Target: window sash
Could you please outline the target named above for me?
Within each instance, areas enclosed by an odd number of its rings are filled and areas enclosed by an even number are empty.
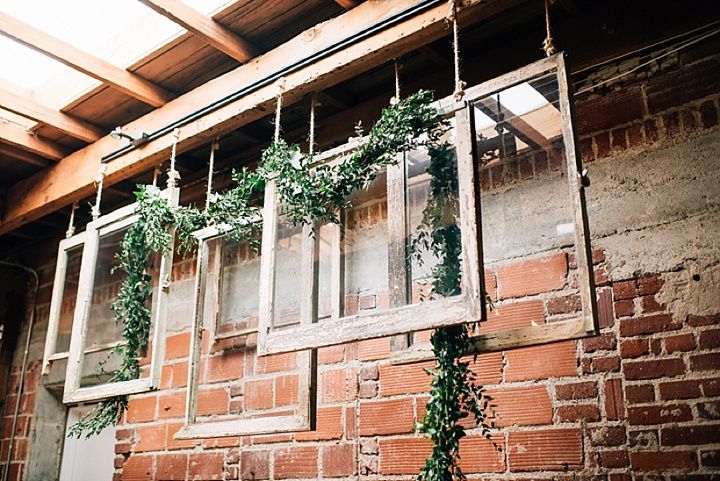
[[[85,348],[86,337],[92,299],[95,270],[101,237],[116,232],[129,226],[139,219],[135,213],[136,203],[124,207],[90,222],[85,233],[85,245],[82,256],[77,299],[75,308],[64,390],[63,403],[70,404],[100,400],[120,395],[135,394],[155,389],[159,386],[165,349],[165,335],[173,254],[174,227],[170,226],[168,231],[171,235],[171,244],[161,259],[158,288],[153,293],[157,295],[157,303],[152,315],[151,323],[154,329],[151,343],[152,349],[149,376],[127,381],[107,383],[86,387],[80,387],[85,354],[91,351]],[[172,188],[164,190],[162,194],[173,206],[178,206],[179,188]]]

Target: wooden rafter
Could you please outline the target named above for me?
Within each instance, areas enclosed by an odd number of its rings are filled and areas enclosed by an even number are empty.
[[[4,13],[0,12],[0,33],[24,45],[48,56],[66,65],[117,89],[126,94],[155,107],[162,106],[174,97],[172,93],[139,76],[76,48],[32,26]]]
[[[8,147],[3,144],[0,144],[0,157],[9,157],[22,162],[40,167],[46,167],[52,164],[52,162],[46,159],[32,155],[28,152]]]
[[[360,4],[362,0],[335,0],[338,5],[339,3],[339,5],[347,10],[354,8]]]
[[[220,24],[211,18],[204,15],[180,0],[139,0],[144,4],[159,14],[164,16],[201,38],[213,47],[240,62],[245,63],[260,54],[260,49],[251,43]]]
[[[0,141],[6,142],[14,147],[39,156],[57,161],[66,156],[67,152],[59,145],[49,140],[40,138],[18,125],[8,122],[0,122]]]
[[[101,129],[87,122],[75,118],[71,116],[38,103],[28,98],[11,91],[0,89],[0,107],[16,114],[57,129],[73,137],[89,142],[93,142],[101,137],[104,133]]]
[[[315,27],[313,36],[302,33],[247,65],[243,65],[185,94],[175,101],[124,126],[130,132],[152,132],[166,126],[169,122],[192,115],[199,107],[237,92],[238,85],[247,85],[306,57],[307,53],[327,48],[355,33],[371,27],[382,19],[391,17],[417,4],[417,0],[398,0],[391,2],[365,2],[340,16]],[[289,105],[311,92],[325,89],[351,78],[377,65],[447,35],[445,23],[446,6],[443,2],[329,56],[285,75],[285,101]],[[57,164],[9,187],[4,223],[0,227],[1,234],[92,194],[100,158],[123,145],[107,136],[70,155]],[[274,106],[278,87],[268,85],[243,96],[182,126],[179,131],[179,148],[181,152],[209,143],[213,138],[241,127],[261,118]],[[168,157],[175,138],[172,132],[167,132],[139,149],[133,149],[108,163],[106,175],[107,185],[141,174]],[[459,12],[460,20],[471,16],[476,22],[516,6],[526,0],[465,0]]]

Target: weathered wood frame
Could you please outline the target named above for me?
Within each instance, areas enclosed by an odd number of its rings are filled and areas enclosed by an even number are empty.
[[[305,309],[311,317],[298,325],[275,328],[273,308],[278,211],[279,207],[274,181],[266,184],[263,218],[263,258],[261,264],[261,293],[260,328],[258,336],[259,352],[264,355],[312,349],[366,339],[390,336],[462,323],[482,321],[485,317],[484,279],[479,266],[482,258],[480,233],[477,228],[479,212],[479,196],[474,165],[474,148],[471,111],[468,103],[438,102],[444,116],[455,118],[457,160],[459,184],[459,203],[462,250],[462,295],[409,305],[411,294],[411,280],[407,241],[410,236],[407,215],[406,154],[399,154],[397,163],[387,166],[388,242],[388,273],[389,309],[376,313],[342,316],[344,297],[344,281],[343,241],[340,227],[332,225],[331,296],[332,311],[330,319],[317,324],[317,291],[318,263],[320,239],[318,235],[310,236],[310,226],[305,227],[303,254],[304,290],[301,304],[311,306]],[[318,157],[317,163],[330,162],[358,146],[358,140],[324,153]]]
[[[63,399],[63,403],[70,404],[99,400],[115,396],[133,394],[155,389],[159,386],[165,349],[165,337],[168,302],[173,256],[173,240],[161,259],[157,287],[154,292],[157,298],[151,321],[153,329],[151,359],[148,377],[87,387],[80,387],[85,353],[85,342],[92,298],[95,270],[101,237],[114,233],[131,225],[139,219],[135,211],[138,204],[131,204],[99,218],[89,223],[86,229],[85,245],[82,257],[78,289],[78,295],[75,309]],[[163,197],[173,206],[178,206],[179,188],[169,188],[162,192]],[[174,227],[168,227],[169,236],[174,239]]]
[[[316,351],[306,351],[298,354],[298,390],[299,406],[294,415],[287,415],[240,419],[228,419],[217,421],[197,422],[197,413],[201,350],[203,331],[207,331],[211,336],[211,342],[223,337],[233,337],[257,333],[258,327],[249,327],[245,330],[232,332],[226,336],[218,337],[216,331],[217,323],[216,318],[220,308],[218,291],[213,301],[213,311],[206,329],[204,324],[207,282],[209,278],[217,279],[216,292],[221,288],[220,272],[222,259],[216,259],[214,272],[209,272],[210,242],[227,234],[229,227],[220,225],[208,227],[193,233],[199,242],[195,285],[195,299],[188,371],[188,393],[186,398],[185,425],[175,435],[175,439],[197,439],[271,433],[306,431],[315,428],[317,363]],[[216,252],[216,256],[222,252],[220,247]]]
[[[594,275],[591,262],[591,248],[582,163],[577,147],[577,138],[573,121],[574,113],[572,85],[569,81],[564,53],[559,53],[465,90],[465,101],[470,104],[506,89],[541,76],[555,72],[557,76],[562,136],[565,148],[565,165],[573,216],[579,291],[582,309],[581,315],[572,319],[534,326],[524,327],[483,334],[481,325],[479,335],[472,337],[470,351],[476,353],[505,350],[520,347],[581,338],[598,335],[599,331]],[[395,357],[394,363],[413,362],[430,358],[434,356],[428,349],[420,350],[410,350]],[[482,218],[478,212],[479,223]]]
[[[69,352],[55,352],[59,327],[62,305],[67,274],[67,266],[69,258],[69,251],[76,248],[84,245],[86,233],[82,232],[71,237],[61,240],[59,245],[49,311],[48,328],[46,335],[43,359],[42,370],[43,374],[48,374],[52,361],[68,358]]]

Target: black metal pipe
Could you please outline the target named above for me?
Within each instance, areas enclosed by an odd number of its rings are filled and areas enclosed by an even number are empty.
[[[148,142],[156,139],[182,126],[214,111],[238,99],[272,83],[279,79],[308,65],[323,59],[343,49],[369,37],[380,31],[384,30],[420,13],[437,4],[443,3],[447,0],[422,0],[412,6],[372,25],[356,33],[303,58],[242,88],[237,91],[215,101],[206,106],[147,135]],[[105,163],[115,159],[135,149],[135,145],[130,144],[102,157],[101,161]]]

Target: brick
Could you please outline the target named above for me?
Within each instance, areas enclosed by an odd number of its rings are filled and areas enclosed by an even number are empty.
[[[341,363],[345,358],[345,345],[339,345],[335,346],[331,346],[318,349],[318,364],[323,365]]]
[[[628,280],[626,281],[622,281],[614,282],[612,286],[613,290],[613,296],[615,300],[632,299],[638,295],[637,284],[635,280]]]
[[[157,400],[156,396],[151,396],[138,398],[136,397],[131,397],[128,402],[127,415],[127,422],[132,423],[147,422],[155,419],[155,408]]]
[[[697,463],[694,453],[683,451],[643,451],[639,452],[630,452],[631,467],[635,470],[640,471],[660,471],[670,469],[687,469],[696,467]]]
[[[635,308],[634,303],[632,299],[625,299],[623,300],[619,300],[614,303],[614,307],[617,317],[624,317],[633,316],[635,313]]]
[[[702,466],[707,467],[720,467],[720,449],[715,449],[711,450],[704,450],[700,452],[700,461]]]
[[[335,445],[322,448],[322,473],[323,477],[342,477],[355,475],[357,466],[355,459],[355,446],[352,444],[344,444],[342,445]]]
[[[629,460],[628,455],[626,450],[611,450],[607,451],[600,451],[600,464],[602,467],[610,469],[615,468],[623,468],[629,466]]]
[[[617,378],[606,380],[604,386],[605,407],[606,419],[617,420],[624,418],[624,401],[622,385],[622,380]]]
[[[685,365],[682,359],[659,359],[657,360],[637,361],[624,363],[623,370],[626,379],[631,380],[657,379],[663,377],[670,377],[679,375],[685,373]]]
[[[632,148],[642,145],[644,145],[645,141],[644,136],[644,131],[642,123],[638,123],[632,125],[627,128],[628,142],[629,147]]]
[[[696,371],[718,371],[720,368],[720,353],[712,353],[708,354],[704,354],[692,356],[690,358],[690,362],[691,370]]]
[[[681,131],[680,114],[677,110],[666,114],[662,116],[663,123],[665,127],[666,137],[673,138],[679,135]]]
[[[506,388],[499,390],[487,391],[491,401],[491,421],[499,427],[551,424],[552,418],[552,409],[550,397],[546,387],[541,386],[518,388]],[[417,417],[420,421],[420,412]]]
[[[660,434],[661,440],[661,444],[665,446],[694,445],[704,445],[720,443],[720,424],[705,424],[700,426],[687,426],[677,427],[677,426],[662,428]]]
[[[274,467],[274,479],[309,478],[315,478],[318,474],[317,466],[318,454],[318,448],[306,446],[296,446],[284,449],[275,452]]]
[[[699,335],[699,344],[701,349],[711,349],[720,347],[720,329],[713,329],[709,330],[701,331]],[[717,367],[720,368],[720,366]]]
[[[621,341],[620,346],[620,355],[622,359],[636,358],[645,355],[649,353],[649,344],[647,339],[626,339]]]
[[[360,454],[367,454],[374,455],[379,453],[379,446],[377,440],[373,438],[367,439],[369,438],[364,438],[359,440],[360,446]]]
[[[414,438],[380,438],[379,443],[380,473],[384,475],[393,475],[410,474],[417,475],[424,464],[425,460],[431,452],[432,446],[429,439],[413,437]]]
[[[627,128],[620,128],[618,129],[614,129],[611,133],[611,144],[613,151],[617,152],[627,150]]]
[[[264,480],[269,479],[269,451],[242,451],[240,459],[240,479],[245,480]]]
[[[221,354],[210,357],[207,361],[207,368],[205,374],[205,379],[207,383],[212,383],[231,380],[241,379],[244,375],[245,356],[243,352],[224,352]]]
[[[153,457],[148,455],[134,455],[129,457],[123,466],[123,481],[144,481],[153,479]]]
[[[698,398],[702,396],[700,385],[700,381],[694,380],[684,380],[682,381],[666,382],[659,385],[660,398],[663,400],[687,399]]]
[[[359,379],[363,381],[374,380],[379,380],[379,370],[377,364],[372,364],[370,365],[365,365],[360,368],[359,373]]]
[[[608,288],[600,289],[597,299],[599,328],[608,328],[614,326],[614,319],[612,295],[612,290]]]
[[[657,143],[660,137],[658,125],[659,119],[652,118],[644,122],[644,126],[646,141],[649,144]]]
[[[628,417],[630,425],[646,425],[659,424],[671,422],[678,422],[689,421],[693,419],[692,413],[689,406],[685,404],[673,404],[675,405],[631,407],[628,407]]]
[[[166,427],[164,424],[154,424],[152,425],[144,426],[137,429],[137,436],[138,442],[133,447],[133,452],[154,451],[160,451],[165,449]]]
[[[509,463],[510,471],[515,472],[548,470],[549,471],[561,471],[571,469],[579,469],[583,466],[582,443],[582,437],[580,429],[548,429],[542,430],[510,432],[508,437]]]
[[[498,266],[497,271],[499,297],[502,299],[537,294],[561,289],[565,286],[568,268],[566,253],[558,253],[556,254],[535,259],[514,262]]]
[[[676,352],[686,352],[694,349],[696,345],[694,337],[692,333],[686,333],[677,335],[664,338],[665,351],[669,354]]]
[[[355,371],[351,369],[341,368],[322,372],[320,376],[320,401],[324,403],[329,403],[349,401],[356,399],[357,385]]]
[[[158,408],[159,418],[179,418],[183,416],[185,411],[185,392],[178,392],[176,393],[159,395],[158,400]]]
[[[583,372],[588,374],[606,372],[618,372],[620,369],[620,360],[619,356],[605,356],[603,357],[596,357],[589,359],[583,359]]]
[[[641,299],[642,313],[653,313],[665,310],[665,305],[660,303],[656,301],[655,297],[652,295],[642,296]]]
[[[627,438],[624,426],[605,426],[598,428],[590,429],[590,440],[593,446],[620,446],[626,443]]]
[[[278,372],[291,371],[295,369],[297,364],[297,353],[287,353],[285,354],[279,354],[257,357],[257,373],[273,373]]]
[[[172,367],[172,388],[176,388],[183,387],[187,386],[188,374],[188,362],[176,362]]]
[[[402,365],[384,365],[380,366],[380,392],[382,396],[428,392],[430,388],[431,377],[423,369],[434,367],[434,361],[426,361],[424,362]]]
[[[275,405],[276,407],[289,405],[297,403],[299,398],[298,393],[298,384],[299,380],[297,375],[289,375],[285,376],[280,376],[275,379]]]
[[[331,406],[333,407],[318,408],[316,416],[316,429],[313,431],[300,432],[295,435],[295,439],[299,441],[314,441],[340,439],[343,433],[342,412],[342,407],[338,406]],[[354,415],[352,420],[354,426]]]
[[[555,387],[556,398],[559,400],[572,400],[594,398],[598,395],[597,383],[594,381],[585,381],[583,382],[578,382],[566,384],[556,384]]]
[[[260,380],[254,380],[245,382],[244,389],[244,397],[245,407],[250,410],[270,409],[273,405],[273,388],[274,384],[273,379],[264,379]]]
[[[188,466],[188,454],[167,454],[163,453],[158,455],[156,458],[156,479],[165,481],[176,480],[185,480]]]
[[[543,302],[539,300],[534,301],[514,302],[495,306],[488,314],[486,322],[481,325],[480,329],[482,333],[502,331],[515,328],[526,327],[534,325],[541,325],[545,323],[545,308]]]
[[[560,422],[576,422],[580,421],[587,422],[597,422],[600,418],[600,412],[597,405],[587,404],[572,404],[574,405],[558,406],[557,409],[558,418]]]
[[[169,336],[166,341],[166,346],[165,359],[169,360],[188,357],[190,340],[190,332],[185,332],[177,335]]]
[[[550,298],[547,302],[548,314],[553,315],[560,314],[573,313],[581,311],[582,305],[580,297],[576,295],[571,295],[567,296]]]
[[[225,414],[228,412],[229,400],[229,392],[224,388],[220,388],[216,389],[210,389],[200,390],[198,394],[197,413],[202,416],[217,414]]]
[[[697,316],[693,315],[689,315],[687,320],[689,325],[695,327],[710,325],[715,324],[720,324],[720,313],[715,315]]]
[[[664,284],[663,278],[659,275],[650,275],[638,279],[637,282],[638,292],[641,296],[652,295],[658,293]]]
[[[610,143],[610,137],[609,133],[606,132],[595,135],[594,139],[597,150],[597,159],[601,159],[609,156],[611,152]]]
[[[195,479],[208,480],[218,480],[223,479],[223,471],[224,457],[223,453],[218,453],[201,452],[190,454],[188,466],[188,478],[191,480]]]
[[[462,439],[460,443],[460,461],[459,465],[463,472],[467,474],[482,473],[498,473],[505,471],[504,456],[504,439],[500,436],[494,436],[489,439],[481,436],[469,436]]]
[[[705,101],[700,106],[700,113],[701,123],[704,128],[709,128],[714,126],[718,124],[718,114],[713,101]]]
[[[685,66],[681,69],[654,77],[647,83],[645,88],[648,110],[652,114],[708,96],[717,94],[716,83],[720,73],[720,66],[715,58]]]
[[[646,429],[642,430],[635,430],[629,432],[629,443],[630,447],[652,447],[656,448],[659,444],[659,431],[652,429]]]
[[[360,341],[357,343],[358,349],[358,358],[362,361],[385,359],[389,357],[390,353],[390,338],[379,338],[377,339],[372,339]]]
[[[577,374],[577,361],[576,344],[573,340],[563,342],[517,349],[505,352],[506,365],[505,378],[507,382],[570,376]]]
[[[360,419],[359,430],[361,436],[367,436],[408,433],[412,432],[414,428],[413,415],[413,402],[412,398],[397,399],[376,401],[360,402]]]
[[[366,399],[376,397],[378,393],[378,383],[375,381],[365,381],[360,384],[358,392],[358,396],[362,399]]]
[[[582,340],[582,344],[585,352],[590,353],[600,351],[614,350],[616,346],[616,339],[614,333],[605,333],[599,336],[596,336]]]
[[[667,314],[652,315],[621,320],[620,325],[620,335],[625,337],[665,332],[680,329],[682,324],[673,320],[671,315]]]

